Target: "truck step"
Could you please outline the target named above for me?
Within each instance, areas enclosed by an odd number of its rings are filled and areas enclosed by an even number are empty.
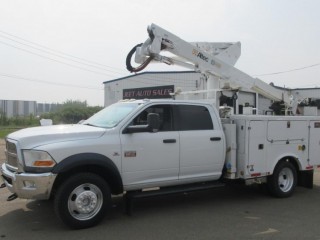
[[[225,185],[224,183],[218,182],[204,182],[206,183],[191,184],[178,186],[168,187],[164,187],[156,190],[140,191],[128,191],[125,195],[125,205],[126,203],[125,210],[127,215],[131,216],[132,214],[132,203],[134,199],[136,199],[152,197],[168,195],[181,194],[192,192],[208,190],[218,188],[224,187]]]

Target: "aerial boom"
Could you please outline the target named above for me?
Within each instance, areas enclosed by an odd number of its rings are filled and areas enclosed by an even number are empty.
[[[171,33],[156,25],[152,24],[148,29],[149,38],[142,44],[136,46],[127,57],[127,67],[129,71],[134,72],[142,70],[138,68],[136,69],[131,66],[130,59],[135,51],[135,62],[140,64],[145,68],[152,60],[162,62],[171,65],[179,65],[207,75],[210,81],[222,80],[236,86],[236,88],[240,88],[249,89],[275,101],[282,101],[288,106],[292,105],[290,96],[286,93],[273,87],[259,79],[254,78],[243,72],[233,66],[240,55],[240,51],[241,47],[240,42],[225,44],[224,48],[218,48],[216,43],[211,43],[212,49],[208,51],[203,47],[199,47],[199,43],[190,43],[185,41]],[[164,50],[172,53],[176,57],[168,57],[159,54]],[[214,86],[215,84],[208,82],[208,90]],[[212,78],[209,76],[215,76]]]

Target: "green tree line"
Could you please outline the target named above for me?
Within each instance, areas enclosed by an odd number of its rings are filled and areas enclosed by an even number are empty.
[[[0,112],[0,126],[20,127],[35,126],[40,125],[39,120],[42,119],[52,119],[54,124],[68,124],[77,123],[82,120],[84,120],[88,118],[103,108],[99,106],[88,106],[86,101],[83,102],[79,101],[68,100],[59,106],[55,111],[48,113],[43,114],[40,116],[28,115],[30,116],[17,116],[9,118],[4,115],[4,114]]]

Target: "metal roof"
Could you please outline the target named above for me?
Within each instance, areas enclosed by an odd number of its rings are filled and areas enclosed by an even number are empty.
[[[130,75],[125,77],[119,78],[113,80],[109,80],[102,83],[104,84],[109,83],[117,81],[119,81],[127,79],[134,77],[143,75],[148,74],[177,74],[194,73],[198,73],[194,71],[147,71],[145,72],[139,73]]]

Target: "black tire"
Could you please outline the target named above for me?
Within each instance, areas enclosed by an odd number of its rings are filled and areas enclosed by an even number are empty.
[[[283,198],[290,197],[293,193],[297,184],[297,171],[293,164],[288,161],[283,161],[278,163],[272,175],[268,177],[268,181],[267,183],[268,189],[271,195],[279,198]]]
[[[78,173],[78,174],[71,176],[63,182],[56,192],[54,203],[55,212],[60,219],[69,227],[75,229],[81,229],[91,227],[97,225],[104,217],[111,204],[111,196],[110,189],[106,181],[98,175],[93,173]]]

